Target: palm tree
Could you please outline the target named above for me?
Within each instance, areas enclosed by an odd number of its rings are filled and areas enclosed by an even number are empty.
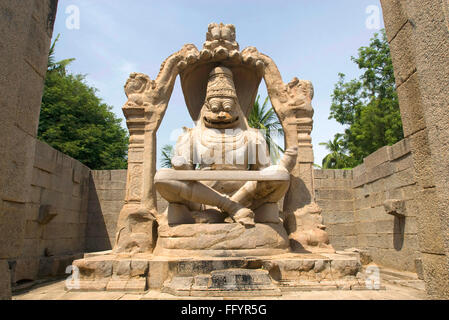
[[[248,122],[249,126],[253,128],[262,130],[266,141],[268,146],[268,151],[270,152],[270,156],[272,163],[277,163],[280,158],[280,153],[285,151],[272,139],[276,136],[281,137],[285,134],[284,133],[281,124],[273,108],[267,106],[269,98],[268,96],[262,105],[259,104],[260,95],[258,95],[254,103],[254,105],[248,118]]]
[[[330,153],[323,158],[322,163],[322,169],[342,169],[348,167],[348,157],[345,153],[341,139],[342,134],[336,134],[333,140],[329,140],[328,142],[322,142],[318,144],[325,146]]]
[[[48,56],[48,64],[47,71],[51,72],[54,71],[58,72],[62,75],[66,75],[66,69],[67,65],[68,65],[76,59],[72,58],[66,59],[56,62],[55,59],[54,55],[55,51],[55,46],[58,40],[59,40],[60,34],[58,34],[50,48]]]
[[[171,160],[173,156],[174,150],[173,151],[173,146],[169,144],[166,144],[161,150],[161,166],[165,168],[172,168],[172,165]]]

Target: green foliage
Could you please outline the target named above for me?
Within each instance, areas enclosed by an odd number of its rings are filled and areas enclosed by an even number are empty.
[[[168,144],[165,144],[161,150],[161,166],[165,168],[172,168],[172,165],[171,160],[173,156],[174,152],[173,146]]]
[[[127,167],[127,150],[128,140],[127,131],[120,124],[121,120],[116,117],[109,106],[103,103],[96,95],[96,89],[88,86],[84,80],[84,76],[80,75],[67,74],[66,66],[75,59],[66,59],[58,62],[54,61],[54,51],[58,36],[51,47],[48,59],[48,65],[42,102],[38,134],[38,138],[60,151],[78,160],[92,169],[123,169]]]
[[[318,144],[325,146],[330,153],[323,158],[322,163],[322,169],[343,169],[351,166],[351,160],[349,156],[345,154],[345,152],[341,138],[342,138],[342,134],[336,134],[333,140],[329,140],[328,142],[323,142]]]
[[[332,95],[332,103],[329,119],[333,118],[341,124],[349,126],[341,137],[339,144],[344,153],[348,154],[349,159],[347,163],[351,168],[361,163],[364,158],[378,149],[386,145],[391,145],[403,139],[403,133],[392,63],[389,47],[384,30],[380,34],[375,34],[368,47],[361,47],[358,51],[358,58],[351,57],[351,59],[363,72],[359,78],[346,82],[344,74],[340,73]]]
[[[281,124],[277,116],[272,107],[268,107],[269,98],[267,96],[262,105],[260,105],[259,100],[260,96],[258,95],[254,103],[254,105],[248,118],[248,125],[253,128],[262,130],[264,136],[267,143],[270,154],[271,160],[273,163],[277,163],[280,158],[280,152],[285,151],[274,141],[273,136],[283,136],[284,134]]]

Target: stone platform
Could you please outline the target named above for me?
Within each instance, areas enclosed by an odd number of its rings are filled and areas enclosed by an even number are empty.
[[[266,296],[264,297],[281,296],[281,290],[273,283],[268,271],[259,269],[228,269],[223,270],[212,271],[209,275],[199,275],[191,277],[175,276],[170,280],[166,281],[161,291],[167,293],[177,296],[214,297]]]
[[[211,224],[195,224],[195,228],[192,228],[192,224],[182,224],[173,226],[163,225],[158,228],[158,239],[154,254],[160,256],[188,257],[197,256],[207,257],[264,256],[286,253],[289,251],[289,240],[286,231],[281,223],[256,223],[255,227],[251,228],[246,228],[240,224],[236,223],[215,223]]]
[[[361,264],[358,255],[338,253],[333,254],[325,253],[320,254],[306,253],[286,253],[277,255],[258,257],[194,257],[196,258],[157,256],[150,254],[137,254],[132,256],[122,255],[115,255],[110,252],[102,252],[91,254],[86,254],[84,258],[74,261],[73,265],[78,268],[80,282],[66,290],[73,291],[107,291],[144,292],[148,290],[160,290],[179,296],[276,296],[281,291],[295,290],[300,291],[314,290],[318,287],[322,287],[328,290],[338,290],[364,289],[364,281],[360,276]],[[226,279],[220,287],[218,279]]]

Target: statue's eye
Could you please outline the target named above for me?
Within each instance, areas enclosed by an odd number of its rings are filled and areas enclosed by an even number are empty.
[[[211,111],[216,112],[219,110],[219,106],[216,104],[211,104],[211,108],[210,106]]]
[[[232,110],[233,103],[231,102],[233,101],[225,101],[223,104],[223,109],[228,112]]]

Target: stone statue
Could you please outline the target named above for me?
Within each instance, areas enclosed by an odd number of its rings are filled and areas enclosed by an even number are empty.
[[[319,207],[315,204],[313,180],[313,154],[311,140],[313,109],[311,105],[314,90],[310,82],[294,78],[288,83],[284,83],[277,67],[273,60],[253,47],[248,47],[241,51],[235,37],[235,26],[211,23],[208,28],[205,44],[200,52],[193,44],[186,44],[162,63],[158,76],[153,80],[141,73],[132,73],[124,88],[128,99],[123,108],[130,134],[127,183],[125,203],[118,220],[114,254],[152,253],[164,255],[191,256],[194,249],[200,255],[218,256],[241,255],[266,255],[288,252],[290,245],[295,244],[295,250],[314,251],[318,249],[332,250],[322,224]],[[196,126],[190,130],[186,128],[177,141],[172,161],[173,169],[162,169],[156,172],[156,132],[164,116],[177,76],[180,76],[181,85],[188,110]],[[249,127],[247,122],[262,78],[266,85],[272,106],[280,121],[284,132],[285,152],[278,166],[271,165],[263,134]],[[156,191],[170,203],[164,213],[157,210]],[[277,203],[284,197],[282,213]]]
[[[287,173],[293,168],[296,158],[296,148],[291,148],[286,151],[279,166],[270,166],[270,158],[268,154],[266,142],[262,134],[256,130],[249,127],[246,118],[241,109],[234,85],[232,70],[223,66],[217,66],[210,72],[207,84],[206,96],[197,125],[192,129],[185,129],[184,134],[180,136],[175,147],[175,154],[172,163],[175,170],[229,170],[228,181],[183,181],[162,179],[158,173],[155,178],[156,190],[169,202],[169,206],[177,205],[177,209],[170,208],[167,213],[176,212],[176,217],[168,217],[170,223],[187,223],[193,219],[189,211],[201,211],[209,210],[209,214],[213,214],[213,207],[227,214],[231,219],[248,227],[254,226],[254,210],[258,209],[263,218],[257,221],[279,223],[277,202],[282,198],[288,189],[289,181],[232,181],[233,170],[260,170],[275,175],[282,171]]]
[[[268,294],[279,295],[281,291],[271,282],[273,278],[282,284],[297,283],[309,288],[325,282],[348,288],[360,284],[356,278],[361,266],[356,257],[336,254],[331,245],[314,195],[313,154],[310,134],[313,126],[313,87],[310,82],[296,78],[285,84],[273,60],[251,46],[241,51],[235,37],[235,26],[212,23],[208,28],[205,42],[200,52],[193,44],[186,44],[162,63],[159,74],[154,80],[142,73],[132,73],[124,87],[128,99],[123,108],[130,134],[125,203],[120,213],[113,252],[86,257],[73,262],[79,271],[81,290],[146,290],[150,288],[177,295],[202,296],[227,296],[233,292],[236,296]],[[185,128],[176,143],[172,169],[156,169],[156,134],[167,108],[175,82],[179,75],[187,109],[195,124],[191,129]],[[271,104],[281,124],[284,134],[285,151],[278,165],[272,165],[263,133],[249,127],[247,119],[253,107],[262,78],[266,85]],[[163,213],[158,207],[156,191],[169,202]]]

